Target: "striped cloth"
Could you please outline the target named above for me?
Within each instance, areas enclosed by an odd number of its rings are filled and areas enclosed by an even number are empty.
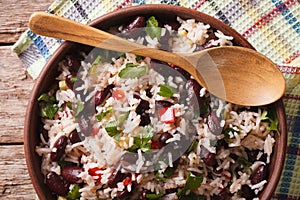
[[[284,1],[278,0],[229,0],[225,1],[221,0],[117,0],[113,1],[109,0],[57,0],[48,8],[47,12],[53,13],[82,23],[86,23],[108,12],[130,6],[153,3],[170,4],[187,7],[206,13],[219,19],[236,30],[241,34],[253,45],[255,49],[269,58],[278,65],[286,80],[287,85],[286,92],[283,98],[286,110],[288,129],[288,141],[287,154],[281,178],[273,198],[276,199],[300,199],[300,90],[300,0],[288,0]],[[28,72],[33,78],[37,77],[40,71],[51,56],[54,51],[58,48],[62,41],[37,35],[27,30],[20,38],[13,47],[14,52],[17,53]]]

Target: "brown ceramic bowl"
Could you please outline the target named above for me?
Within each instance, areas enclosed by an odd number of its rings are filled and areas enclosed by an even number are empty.
[[[38,129],[40,125],[39,109],[37,99],[39,95],[48,90],[58,74],[57,69],[57,65],[70,51],[74,50],[80,45],[70,42],[64,42],[53,55],[44,68],[36,81],[29,100],[26,117],[24,138],[26,159],[29,172],[33,185],[40,199],[41,200],[47,200],[54,199],[49,189],[44,183],[44,178],[40,169],[41,163],[41,159],[35,151],[35,147],[40,141]],[[234,30],[220,21],[207,15],[194,10],[176,6],[164,5],[144,5],[122,9],[102,16],[90,23],[90,25],[103,30],[108,30],[110,27],[122,24],[127,20],[136,15],[153,15],[165,18],[171,20],[175,20],[177,15],[178,16],[184,19],[193,18],[204,23],[209,24],[214,28],[222,31],[225,35],[229,35],[233,36],[235,44],[241,46],[249,48],[254,48],[243,37]],[[283,104],[281,100],[271,105],[276,111],[279,121],[279,129],[281,133],[280,135],[276,135],[276,143],[274,151],[268,171],[270,175],[266,186],[260,195],[260,199],[269,199],[273,194],[279,180],[284,162],[287,136],[286,123],[286,119]]]

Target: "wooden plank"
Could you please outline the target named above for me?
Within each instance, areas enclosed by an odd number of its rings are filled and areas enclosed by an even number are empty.
[[[1,170],[0,177],[0,198],[3,199],[34,199],[35,197],[35,192],[30,180],[25,160],[24,155],[23,145],[11,145],[7,146],[0,146],[0,172]]]
[[[23,142],[23,136],[24,120],[26,108],[27,103],[29,95],[33,85],[33,80],[27,76],[21,62],[15,54],[11,50],[11,46],[0,46],[0,58],[1,56],[0,65],[0,129],[0,143],[16,143]]]
[[[19,38],[20,34],[26,30],[28,26],[28,20],[32,12],[39,11],[43,11],[47,9],[51,4],[54,0],[20,0],[16,1],[6,0],[1,0],[0,3],[1,12],[0,19],[0,43],[13,43]]]

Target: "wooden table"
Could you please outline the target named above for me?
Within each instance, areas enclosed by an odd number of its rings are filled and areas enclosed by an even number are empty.
[[[0,88],[0,172],[0,199],[35,199],[35,192],[29,177],[25,160],[23,145],[23,136],[24,120],[28,98],[34,82],[29,76],[27,76],[23,67],[17,56],[11,50],[12,45],[16,42],[19,37],[28,27],[28,19],[32,12],[39,11],[44,11],[54,0],[0,0],[0,6],[1,10],[0,17]]]

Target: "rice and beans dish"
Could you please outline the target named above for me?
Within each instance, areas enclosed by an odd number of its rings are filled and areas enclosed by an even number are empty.
[[[96,48],[89,52],[81,51],[68,55],[59,64],[59,75],[53,87],[39,97],[42,125],[40,133],[41,141],[35,150],[42,158],[41,170],[49,188],[58,199],[143,199],[257,199],[267,182],[268,176],[268,168],[275,140],[273,135],[278,133],[276,115],[266,107],[243,107],[226,102],[211,95],[203,88],[186,72],[179,67],[136,55],[102,50]],[[168,22],[153,16],[149,17],[137,16],[132,21],[111,30],[133,41],[155,48],[176,52],[192,52],[216,46],[233,45],[232,37],[192,19],[184,20],[178,17],[176,22]]]

